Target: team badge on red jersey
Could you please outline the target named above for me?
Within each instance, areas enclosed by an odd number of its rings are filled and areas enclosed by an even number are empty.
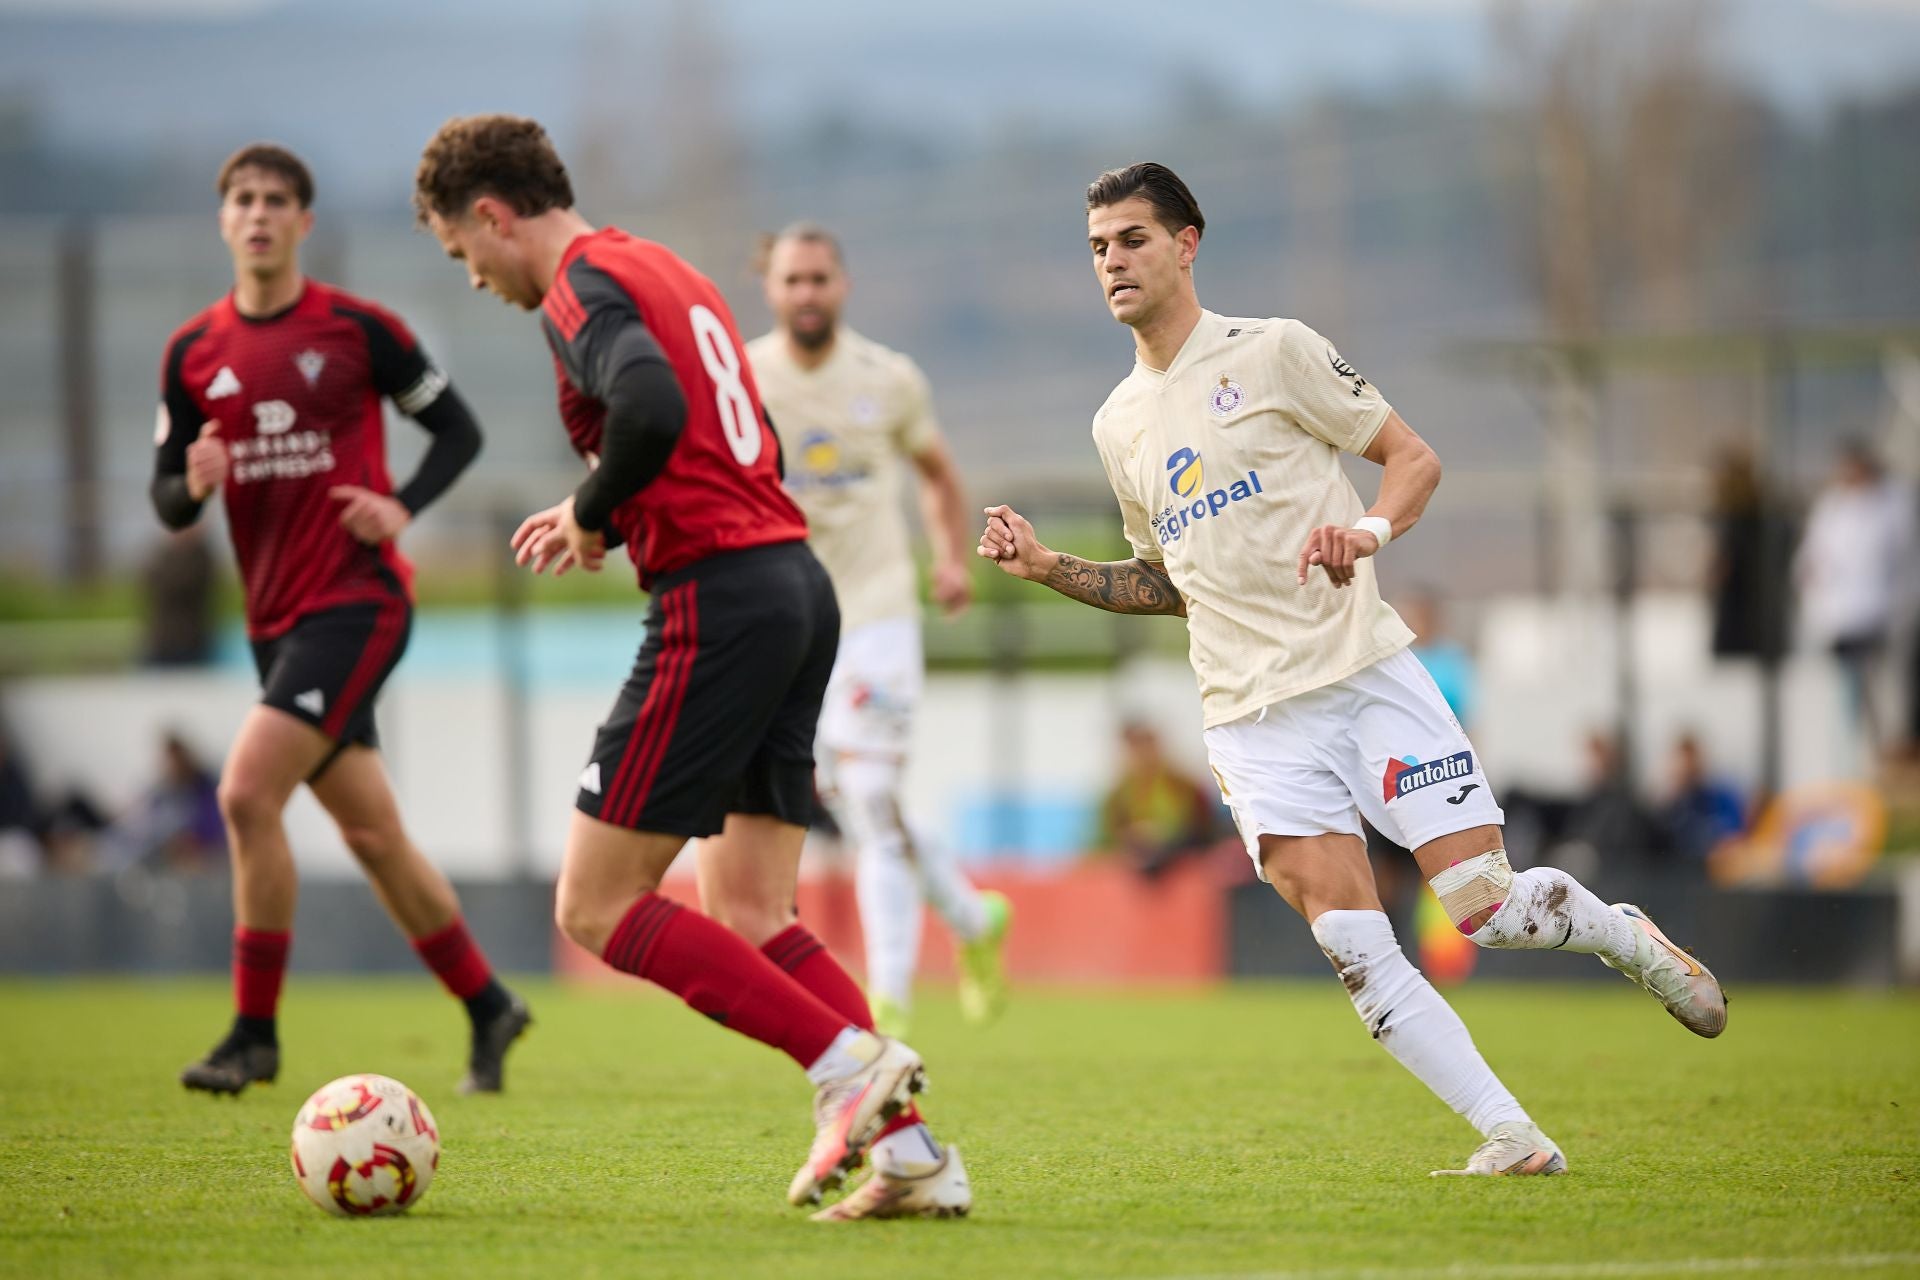
[[[316,385],[326,363],[326,357],[319,351],[310,348],[300,352],[292,359],[310,389]]]

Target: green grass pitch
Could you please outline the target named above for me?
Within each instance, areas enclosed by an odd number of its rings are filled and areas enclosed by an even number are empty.
[[[185,1094],[173,1075],[221,1032],[228,1006],[218,981],[0,983],[0,1276],[389,1277],[577,1276],[850,1277],[1312,1277],[1920,1274],[1920,999],[1821,992],[1737,991],[1730,1032],[1719,1042],[1696,1041],[1633,988],[1467,987],[1455,1000],[1491,1061],[1570,1156],[1571,1175],[1554,1179],[1429,1179],[1428,1170],[1463,1161],[1476,1137],[1368,1040],[1336,982],[1256,985],[1195,993],[1022,993],[1004,1022],[982,1033],[960,1025],[950,1001],[928,998],[915,1039],[930,1064],[929,1118],[964,1149],[977,1194],[971,1220],[816,1226],[784,1203],[784,1189],[810,1138],[806,1084],[784,1059],[643,991],[525,985],[538,1021],[511,1061],[506,1097],[462,1100],[452,1090],[464,1048],[464,1019],[427,980],[324,981],[294,978],[284,1001],[282,1081],[232,1101]],[[298,1192],[285,1158],[292,1115],[313,1085],[357,1069],[396,1075],[429,1099],[444,1136],[442,1169],[421,1207],[399,1219],[341,1221],[320,1214]]]

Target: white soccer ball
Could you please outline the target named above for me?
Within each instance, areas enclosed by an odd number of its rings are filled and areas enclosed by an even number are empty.
[[[292,1167],[303,1191],[317,1206],[337,1216],[352,1217],[398,1214],[418,1203],[426,1195],[439,1161],[439,1134],[427,1105],[403,1083],[378,1074],[355,1074],[336,1079],[317,1090],[300,1109],[293,1128],[290,1154]]]

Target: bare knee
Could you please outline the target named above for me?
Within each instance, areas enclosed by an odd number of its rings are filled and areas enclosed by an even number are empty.
[[[378,873],[402,859],[407,851],[407,841],[404,833],[397,823],[342,823],[339,828],[347,848],[364,869],[371,873]]]
[[[1363,844],[1355,837],[1279,837],[1264,835],[1260,838],[1261,868],[1276,891],[1298,914],[1310,921],[1331,910],[1382,910]]]
[[[611,904],[581,892],[578,886],[563,875],[556,887],[554,922],[562,934],[577,945],[597,955],[603,953],[629,903]]]
[[[281,820],[285,799],[270,788],[248,778],[228,776],[221,780],[217,794],[219,808],[224,820],[237,837],[236,843],[244,843],[249,837],[275,829]]]

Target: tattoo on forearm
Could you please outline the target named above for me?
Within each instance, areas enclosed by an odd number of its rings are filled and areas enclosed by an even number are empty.
[[[1120,562],[1092,562],[1062,554],[1056,567],[1045,580],[1046,585],[1068,597],[1112,612],[1133,614],[1184,615],[1184,603],[1163,566],[1138,559]]]

